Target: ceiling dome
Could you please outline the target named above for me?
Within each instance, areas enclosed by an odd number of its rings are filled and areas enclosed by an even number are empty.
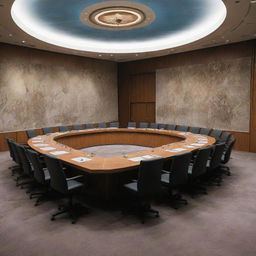
[[[208,35],[217,29],[224,22],[226,15],[226,8],[222,0],[151,0],[117,1],[85,0],[61,0],[57,1],[47,0],[42,1],[38,0],[29,1],[25,0],[15,0],[11,10],[12,17],[16,24],[27,33],[34,37],[47,43],[71,49],[90,52],[113,53],[133,53],[157,51],[171,48],[187,44],[200,39]]]

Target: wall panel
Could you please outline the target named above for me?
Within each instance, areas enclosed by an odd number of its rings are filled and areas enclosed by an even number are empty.
[[[0,113],[1,118],[0,127],[0,132],[23,130],[34,128],[48,127],[67,124],[89,123],[118,120],[117,74],[117,63],[86,58],[47,52],[26,48],[13,46],[0,43]]]
[[[232,132],[237,138],[237,143],[235,148],[239,150],[256,152],[256,99],[256,91],[255,76],[256,72],[255,59],[255,40],[211,48],[176,54],[155,58],[129,62],[119,64],[119,103],[122,102],[119,106],[119,119],[122,125],[126,126],[130,118],[129,107],[129,101],[125,100],[126,95],[125,91],[129,85],[130,81],[128,77],[132,75],[138,75],[146,73],[154,73],[161,69],[181,69],[185,72],[183,73],[186,77],[186,67],[192,67],[197,65],[202,66],[207,65],[210,63],[230,63],[232,64],[241,60],[248,60],[245,67],[241,66],[241,69],[246,68],[245,72],[248,73],[246,85],[246,96],[243,101],[233,99],[234,107],[239,101],[240,107],[245,107],[247,109],[244,117],[240,118],[243,112],[233,118],[233,123],[228,130],[233,130]],[[164,108],[160,111],[169,113],[169,118],[176,115],[175,109],[169,110]],[[247,128],[241,128],[234,126],[239,122],[241,126],[244,119]],[[251,87],[251,94],[247,101],[245,99],[248,95],[249,82]],[[202,84],[206,81],[207,77],[206,75],[200,82]],[[232,72],[242,72],[233,70],[230,74],[229,78],[232,80]],[[221,83],[225,83],[225,77],[222,76]],[[209,90],[209,98],[211,99],[213,96]],[[244,83],[242,76],[241,77],[240,84]],[[228,111],[223,104],[223,111]],[[182,120],[176,120],[182,125]],[[221,127],[220,123],[215,127]],[[240,74],[233,74],[236,77]],[[184,79],[181,75],[180,80]],[[250,116],[248,115],[249,111],[250,106]],[[223,126],[223,128],[228,128],[227,126]],[[239,88],[243,91],[243,87]],[[202,108],[202,112],[206,109]],[[157,121],[165,121],[160,119]],[[196,125],[196,121],[192,124]],[[205,122],[205,126],[209,126]],[[251,126],[247,126],[249,122]],[[178,92],[173,91],[174,94]],[[185,96],[183,97],[189,97],[189,95]],[[215,118],[213,115],[211,119]],[[185,123],[191,125],[192,123]],[[251,75],[249,73],[251,69]]]

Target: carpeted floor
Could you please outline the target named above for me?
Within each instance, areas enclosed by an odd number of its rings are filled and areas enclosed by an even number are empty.
[[[143,226],[135,216],[122,216],[119,211],[111,210],[104,210],[97,208],[92,208],[90,214],[81,217],[77,224],[73,225],[64,217],[51,223],[50,216],[56,209],[56,202],[46,202],[37,207],[33,207],[33,201],[29,200],[24,191],[16,187],[7,167],[12,164],[7,153],[0,153],[0,256],[88,256],[176,256],[256,256],[256,154],[239,152],[234,152],[230,165],[233,175],[225,178],[221,187],[213,187],[209,189],[209,194],[198,197],[194,199],[188,197],[189,205],[178,210],[173,210],[167,205],[154,205],[159,210],[161,215],[159,219],[149,219]]]

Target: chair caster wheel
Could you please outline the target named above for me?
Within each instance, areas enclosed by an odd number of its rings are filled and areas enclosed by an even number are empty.
[[[51,221],[54,221],[56,219],[53,217],[51,217]]]
[[[159,218],[159,213],[158,213],[154,216],[157,218]]]
[[[75,224],[77,222],[74,220],[70,223]]]

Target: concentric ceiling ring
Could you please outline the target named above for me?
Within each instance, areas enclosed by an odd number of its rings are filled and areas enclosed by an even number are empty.
[[[225,19],[227,12],[226,7],[222,0],[142,0],[120,1],[84,0],[60,0],[56,1],[48,0],[35,0],[31,1],[25,0],[15,0],[12,7],[11,12],[12,17],[16,24],[27,33],[36,38],[50,44],[75,50],[100,53],[129,53],[150,52],[173,48],[193,42],[207,36],[221,26]],[[89,17],[83,11],[88,8],[92,8],[94,12],[88,13]],[[93,9],[95,5],[101,5],[100,9],[104,9],[98,12],[97,9]],[[134,8],[134,10],[124,10],[126,6]],[[137,7],[137,5],[142,5],[146,8],[142,9]],[[117,12],[115,7],[123,8]],[[85,15],[81,20],[81,12]],[[152,11],[149,16],[147,9]],[[103,8],[112,8],[112,12],[108,9]]]
[[[155,19],[155,14],[153,10],[145,5],[133,2],[123,1],[109,1],[107,2],[102,2],[92,5],[88,7],[83,10],[80,16],[81,21],[86,25],[94,28],[108,30],[126,30],[144,27],[152,23]]]

